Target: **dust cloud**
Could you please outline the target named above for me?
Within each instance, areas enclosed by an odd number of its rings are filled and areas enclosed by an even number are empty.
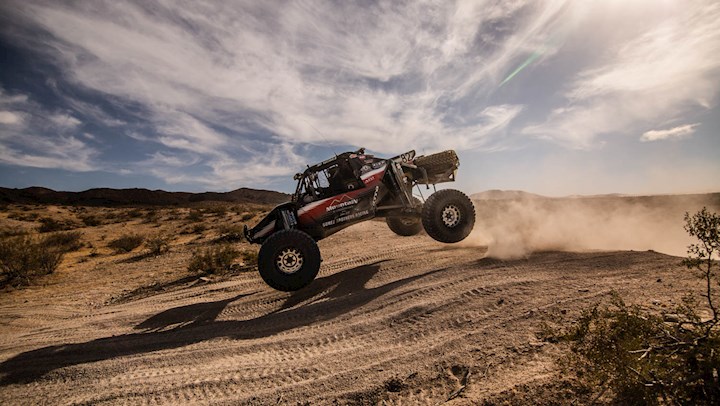
[[[684,212],[694,213],[706,205],[710,211],[720,212],[720,194],[627,197],[611,196],[576,198],[530,198],[506,200],[474,200],[477,216],[474,232],[462,243],[467,246],[488,246],[488,256],[505,259],[525,257],[533,252],[552,250],[575,251],[614,250],[652,250],[676,256],[685,256],[687,247],[693,241],[684,230]]]

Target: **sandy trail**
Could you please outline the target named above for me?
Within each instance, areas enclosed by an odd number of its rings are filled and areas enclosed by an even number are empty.
[[[690,276],[684,278],[679,258],[653,252],[541,252],[519,260],[487,259],[484,247],[461,247],[438,244],[426,236],[396,237],[382,222],[365,222],[320,243],[324,259],[319,277],[310,287],[295,293],[279,293],[266,286],[255,272],[242,274],[223,282],[184,286],[121,304],[92,306],[74,301],[72,295],[36,295],[27,303],[17,299],[0,301],[0,404],[180,404],[289,404],[372,403],[382,400],[389,404],[435,404],[445,402],[455,390],[465,388],[450,404],[474,403],[518,385],[553,379],[558,348],[535,338],[543,320],[573,319],[582,308],[603,299],[613,288],[632,301],[670,307],[695,283]],[[142,272],[144,264],[122,264],[130,272]],[[172,257],[158,260],[174,264]]]

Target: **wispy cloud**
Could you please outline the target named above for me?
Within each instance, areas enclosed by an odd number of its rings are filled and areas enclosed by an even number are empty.
[[[16,94],[11,96],[0,89],[0,108],[9,110],[0,112],[0,163],[13,165],[43,168],[55,168],[76,171],[90,171],[98,168],[95,158],[100,151],[67,132],[80,126],[81,122],[75,118],[65,113],[56,111],[48,111],[25,95]]]
[[[600,134],[637,134],[639,129],[670,123],[696,108],[709,108],[720,87],[720,31],[720,5],[716,2],[696,3],[678,2],[672,10],[673,18],[665,18],[659,23],[644,31],[637,37],[626,40],[617,47],[617,51],[603,57],[605,61],[578,74],[564,94],[565,105],[554,109],[545,121],[525,127],[523,133],[548,139],[576,148],[586,148],[593,145]],[[634,24],[644,27],[649,21],[637,20]]]
[[[29,0],[0,3],[3,41],[31,52],[40,71],[50,65],[40,93],[50,93],[51,103],[32,93],[3,94],[0,115],[3,162],[21,165],[105,170],[121,174],[150,174],[169,183],[228,190],[243,185],[264,187],[298,170],[331,147],[364,147],[386,156],[413,148],[426,153],[448,147],[478,153],[527,147],[541,138],[571,149],[590,148],[602,142],[604,134],[646,134],[701,121],[685,114],[712,107],[720,85],[720,7],[713,1],[606,1],[596,2],[501,0],[334,2],[259,2],[139,1],[75,3]],[[70,155],[68,144],[78,148],[77,156]],[[50,150],[42,142],[55,142]]]
[[[43,41],[23,30],[11,31],[16,41],[25,43],[58,63],[68,80],[115,98],[142,105],[152,130],[130,132],[171,151],[187,151],[200,155],[213,176],[251,171],[260,164],[270,169],[262,173],[287,174],[289,165],[304,161],[295,154],[308,144],[362,145],[377,152],[391,153],[413,148],[485,148],[498,138],[523,108],[518,104],[492,104],[487,100],[495,85],[517,56],[548,36],[549,25],[566,1],[531,2],[381,2],[372,5],[349,3],[289,3],[280,8],[265,2],[229,3],[188,1],[169,5],[126,2],[93,3],[80,7],[67,3],[22,3],[12,12],[24,26],[45,29]],[[71,108],[113,125],[100,110],[74,99]],[[276,150],[284,158],[275,162],[253,152]]]
[[[695,131],[696,127],[699,126],[699,123],[683,125],[664,130],[654,130],[648,131],[642,134],[640,140],[644,142],[671,139],[683,138],[691,136]]]

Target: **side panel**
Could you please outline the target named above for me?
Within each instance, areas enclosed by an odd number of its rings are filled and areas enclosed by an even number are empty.
[[[379,195],[384,193],[384,186],[381,181],[387,168],[384,162],[360,176],[365,187],[310,203],[298,210],[298,221],[300,229],[305,229],[317,239],[321,239],[355,223],[374,217],[377,200]]]
[[[280,215],[280,211],[285,210],[294,212],[295,208],[295,204],[291,202],[287,202],[277,206],[270,211],[267,216],[251,229],[246,230],[245,235],[249,242],[257,243],[261,243],[277,229],[283,227],[283,220]]]

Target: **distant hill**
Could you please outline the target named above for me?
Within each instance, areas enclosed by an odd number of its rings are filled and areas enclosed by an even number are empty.
[[[471,199],[480,200],[515,200],[528,199],[547,198],[543,196],[523,191],[515,190],[488,190],[486,191],[477,193],[470,195]]]
[[[201,202],[221,202],[271,204],[277,204],[291,199],[288,194],[273,191],[242,188],[233,191],[221,193],[217,192],[191,193],[187,192],[169,192],[161,190],[151,190],[138,188],[126,189],[97,188],[79,192],[63,192],[40,187],[32,187],[21,189],[0,188],[0,203],[80,205],[93,206],[155,205],[160,206],[181,206]]]

